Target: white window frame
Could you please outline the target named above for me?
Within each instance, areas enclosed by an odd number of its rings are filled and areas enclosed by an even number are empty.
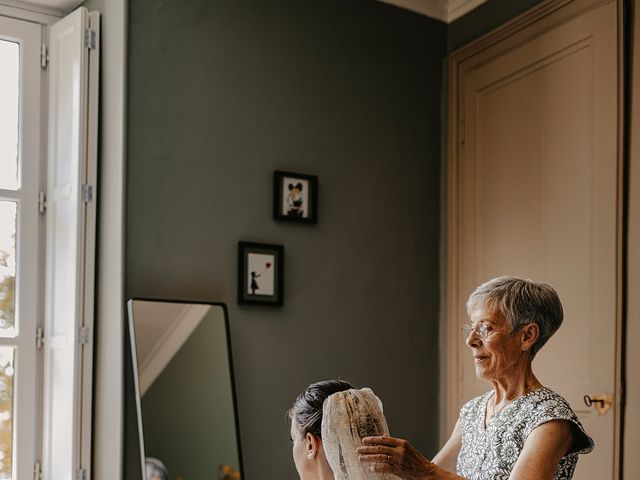
[[[37,452],[38,416],[39,355],[36,348],[36,332],[42,310],[42,275],[41,260],[42,244],[41,240],[42,220],[38,212],[38,193],[42,184],[41,128],[42,110],[41,99],[42,77],[40,69],[40,49],[42,32],[40,26],[30,22],[2,16],[0,20],[0,39],[15,42],[19,45],[19,87],[20,91],[19,114],[18,172],[19,190],[0,190],[0,199],[18,203],[16,239],[16,324],[16,336],[12,338],[0,338],[0,345],[15,346],[15,367],[13,409],[13,471],[16,478],[26,478],[32,473]],[[34,291],[34,295],[27,295],[28,291]]]
[[[123,340],[125,320],[124,302],[124,222],[125,142],[126,134],[127,22],[128,0],[95,0],[92,7],[102,10],[102,53],[100,123],[100,170],[99,255],[97,259],[96,320],[96,331],[94,431],[93,479],[98,480],[117,480],[122,478],[123,452]]]
[[[14,387],[14,452],[20,452],[17,462],[14,454],[14,478],[39,478],[43,451],[47,446],[43,444],[43,352],[36,349],[36,332],[43,324],[45,297],[45,224],[44,215],[38,215],[39,200],[46,189],[46,143],[48,135],[47,108],[48,99],[47,88],[48,80],[47,59],[48,27],[63,17],[61,12],[55,9],[35,7],[16,1],[3,1],[0,7],[0,20],[26,26],[33,32],[37,32],[37,41],[29,41],[29,51],[21,51],[21,58],[28,57],[34,59],[28,72],[22,72],[20,77],[29,83],[21,86],[21,92],[27,91],[29,95],[21,96],[21,128],[23,156],[27,153],[31,160],[23,172],[24,182],[20,193],[0,190],[0,199],[16,200],[21,203],[18,222],[18,237],[27,241],[28,245],[19,244],[19,275],[16,279],[16,291],[36,290],[35,297],[23,298],[20,307],[21,317],[29,316],[28,326],[22,320],[19,338],[0,339],[0,345],[17,345],[23,354],[16,358],[16,368],[21,380]],[[88,116],[95,120],[89,123],[86,141],[87,154],[91,159],[88,164],[86,182],[93,187],[93,200],[85,214],[88,227],[84,248],[85,274],[83,284],[85,295],[83,301],[82,324],[88,328],[89,340],[82,348],[82,371],[78,378],[80,402],[74,412],[80,417],[75,456],[78,460],[73,472],[74,478],[79,474],[84,478],[91,478],[92,443],[93,335],[95,244],[97,153],[97,121],[98,97],[96,92],[87,99]],[[98,61],[90,64],[90,90],[98,92]],[[90,28],[95,30],[95,41],[99,44],[99,13],[89,15]],[[31,217],[31,222],[25,223],[22,217]],[[30,84],[37,84],[37,89],[33,89]]]

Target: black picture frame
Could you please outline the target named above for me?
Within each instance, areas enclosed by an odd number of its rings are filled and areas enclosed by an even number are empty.
[[[257,305],[282,306],[284,301],[284,246],[280,245],[240,241],[238,245],[238,273],[237,300],[240,305]]]
[[[274,175],[273,208],[273,219],[279,220],[312,224],[316,223],[318,218],[318,176],[305,174],[275,170]]]

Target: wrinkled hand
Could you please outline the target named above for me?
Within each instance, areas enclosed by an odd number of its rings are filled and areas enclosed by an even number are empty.
[[[358,448],[359,459],[368,471],[372,472],[393,474],[404,480],[425,480],[434,478],[434,465],[419,452],[406,440],[383,436],[375,436],[362,438],[363,446]]]

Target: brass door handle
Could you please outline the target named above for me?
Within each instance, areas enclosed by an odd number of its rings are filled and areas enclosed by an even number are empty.
[[[584,402],[587,407],[594,406],[598,411],[600,416],[604,415],[612,406],[613,399],[612,395],[596,395],[592,396],[586,395],[584,397]]]

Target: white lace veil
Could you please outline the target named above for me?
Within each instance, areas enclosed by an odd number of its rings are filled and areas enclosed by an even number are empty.
[[[321,430],[323,446],[327,460],[333,471],[335,480],[388,480],[398,478],[389,474],[372,473],[365,470],[358,458],[356,448],[362,445],[361,439],[368,436],[389,435],[387,423],[383,413],[381,400],[368,388],[364,388],[359,390],[351,389],[333,394],[324,401]]]

